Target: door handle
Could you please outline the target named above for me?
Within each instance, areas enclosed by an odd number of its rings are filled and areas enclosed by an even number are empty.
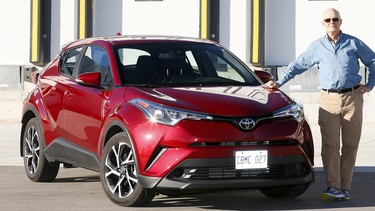
[[[70,89],[67,89],[64,94],[67,99],[71,99],[72,98],[74,94],[73,93]]]

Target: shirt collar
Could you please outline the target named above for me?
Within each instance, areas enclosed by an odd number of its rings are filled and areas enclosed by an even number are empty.
[[[337,41],[338,42],[339,42],[341,37],[342,37],[343,34],[341,30],[340,31]],[[328,35],[327,33],[325,36],[328,40],[329,41],[333,43],[333,42],[329,36]]]

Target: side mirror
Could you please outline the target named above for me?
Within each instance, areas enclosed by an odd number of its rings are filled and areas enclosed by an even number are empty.
[[[89,72],[81,74],[74,80],[78,83],[82,85],[87,86],[98,88],[102,88],[100,82],[101,77],[101,73],[99,72]]]
[[[265,83],[269,81],[274,79],[274,77],[269,72],[261,70],[254,70],[254,73]]]
[[[37,84],[39,79],[40,73],[40,71],[38,70],[31,73],[31,80],[35,86]]]

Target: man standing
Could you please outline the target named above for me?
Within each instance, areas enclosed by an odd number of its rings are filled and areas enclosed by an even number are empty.
[[[283,75],[277,82],[270,81],[265,85],[270,88],[278,88],[290,80],[296,75],[300,74],[309,69],[314,65],[318,65],[318,72],[321,89],[319,115],[318,121],[320,126],[322,138],[322,150],[321,154],[326,178],[327,189],[322,192],[321,196],[324,201],[343,200],[350,200],[349,192],[351,185],[362,127],[363,93],[371,91],[375,84],[375,53],[364,43],[356,37],[343,33],[340,29],[342,22],[339,12],[336,9],[330,8],[324,11],[323,16],[322,23],[326,31],[326,35],[319,39],[311,43],[309,47],[295,60],[289,64]],[[358,74],[360,67],[358,59],[369,69],[369,79],[366,85],[360,84],[362,77]],[[342,143],[341,154],[340,151],[340,140]]]

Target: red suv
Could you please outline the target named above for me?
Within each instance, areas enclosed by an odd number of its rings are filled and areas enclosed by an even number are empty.
[[[117,36],[115,37],[92,38],[71,42],[64,46],[58,56],[40,71],[34,73],[35,88],[24,101],[20,145],[26,173],[31,180],[37,182],[54,181],[60,167],[79,167],[99,172],[103,189],[111,201],[122,206],[139,206],[149,203],[156,194],[186,193],[206,190],[252,188],[258,189],[268,197],[296,197],[304,193],[314,178],[313,160],[314,156],[312,135],[301,106],[279,90],[269,90],[261,84],[273,77],[265,71],[253,71],[230,52],[217,43],[201,39],[177,37],[131,36]]]

